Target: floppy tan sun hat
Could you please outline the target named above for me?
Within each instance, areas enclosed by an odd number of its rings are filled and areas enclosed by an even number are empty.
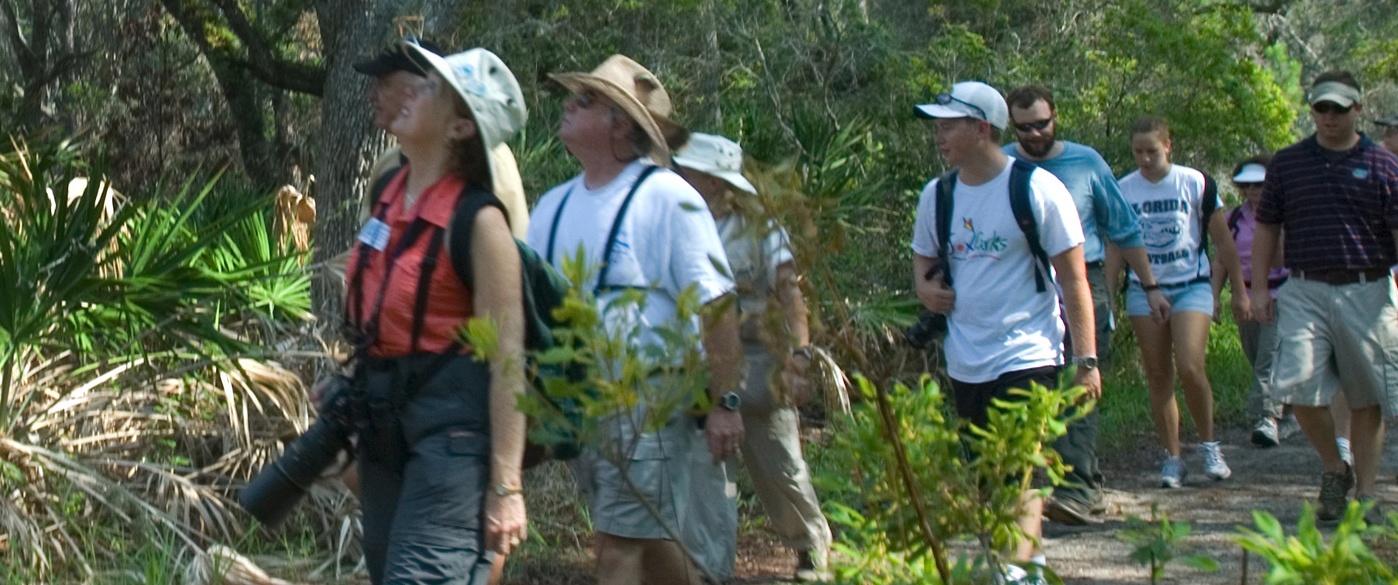
[[[682,131],[682,127],[671,120],[672,106],[670,98],[657,77],[643,66],[626,56],[618,54],[610,57],[590,73],[576,72],[549,74],[550,78],[556,81],[572,92],[591,89],[607,97],[618,104],[646,133],[653,144],[648,156],[658,164],[669,166],[670,150],[666,138]]]

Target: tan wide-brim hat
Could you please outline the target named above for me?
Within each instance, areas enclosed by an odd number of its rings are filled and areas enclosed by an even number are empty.
[[[672,106],[670,98],[658,78],[648,69],[626,56],[618,54],[610,57],[590,73],[573,72],[549,74],[550,78],[556,81],[572,92],[591,89],[614,101],[646,132],[652,143],[652,148],[648,154],[653,161],[664,166],[670,166],[670,146],[666,138],[683,132],[683,128],[671,120]]]

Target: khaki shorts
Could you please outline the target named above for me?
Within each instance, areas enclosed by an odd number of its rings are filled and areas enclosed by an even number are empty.
[[[662,521],[678,533],[689,516],[688,504],[691,452],[695,443],[695,419],[681,412],[671,418],[665,426],[654,432],[635,433],[629,417],[617,416],[608,421],[611,430],[606,441],[595,449],[589,449],[578,465],[591,467],[578,476],[584,490],[589,496],[590,511],[596,532],[629,538],[671,540],[670,535],[661,524]]]
[[[1393,416],[1398,410],[1398,292],[1392,279],[1344,285],[1333,285],[1293,277],[1279,288],[1276,305],[1278,309],[1277,322],[1278,348],[1272,371],[1274,398],[1282,403],[1306,406],[1328,406],[1337,390],[1343,389],[1352,409],[1360,409],[1378,405],[1386,416]]]

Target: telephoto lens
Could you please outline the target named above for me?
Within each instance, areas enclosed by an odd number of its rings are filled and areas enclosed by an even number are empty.
[[[327,390],[328,396],[321,414],[309,429],[289,445],[282,456],[264,469],[245,486],[239,496],[239,504],[267,527],[276,527],[288,517],[316,480],[337,460],[340,452],[349,448],[349,438],[354,429],[349,404],[348,380],[341,378],[342,382]]]
[[[911,346],[918,349],[929,349],[934,342],[946,334],[948,327],[946,315],[923,310],[916,322],[903,330],[904,339]]]

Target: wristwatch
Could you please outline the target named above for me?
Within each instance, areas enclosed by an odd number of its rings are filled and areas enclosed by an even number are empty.
[[[1091,371],[1098,368],[1098,358],[1095,356],[1074,356],[1072,360],[1073,365],[1078,367],[1081,370]]]
[[[729,391],[722,395],[720,399],[719,406],[725,410],[732,412],[738,411],[741,405],[741,396],[735,391]]]
[[[791,353],[792,357],[803,357],[808,361],[812,361],[814,357],[814,352],[810,345],[798,347],[793,349]]]
[[[521,495],[523,492],[521,488],[511,488],[504,484],[497,484],[494,488],[494,493],[500,497],[508,497],[516,495]]]

